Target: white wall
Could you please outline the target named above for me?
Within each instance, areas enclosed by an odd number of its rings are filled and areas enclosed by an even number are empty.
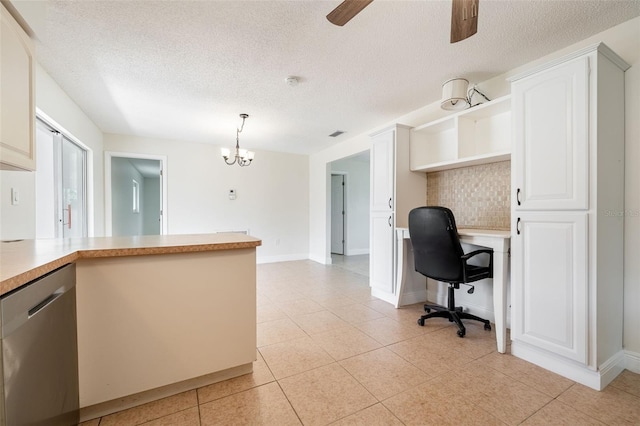
[[[140,173],[131,163],[128,158],[117,157],[113,157],[111,165],[112,212],[112,236],[118,236],[143,235],[143,213],[142,202],[145,191],[144,183],[144,179]],[[139,184],[139,193],[140,207],[138,212],[133,212],[133,179]]]
[[[105,134],[104,149],[110,151],[167,156],[167,188],[168,209],[166,217],[169,234],[203,233],[223,231],[250,230],[250,234],[262,239],[262,246],[257,248],[258,262],[299,259],[308,258],[309,190],[308,160],[306,156],[262,151],[257,151],[254,163],[250,167],[227,166],[219,155],[220,147],[216,145],[145,138],[121,135]],[[229,200],[228,193],[230,189],[236,189],[237,200]]]
[[[36,75],[36,108],[51,120],[57,129],[70,136],[74,141],[79,143],[88,150],[87,162],[89,171],[88,180],[88,199],[89,235],[104,236],[104,197],[103,190],[104,186],[103,173],[103,133],[68,96],[38,63]]]
[[[66,133],[89,149],[88,161],[93,167],[88,181],[90,185],[88,197],[90,222],[89,227],[90,236],[92,231],[96,235],[104,235],[103,204],[102,133],[97,127],[62,90],[38,63],[36,69],[36,106],[39,112],[60,130]],[[0,195],[0,239],[29,238],[35,238],[35,172],[18,172],[0,171],[1,190]],[[12,206],[10,202],[10,191],[12,187],[19,188],[21,200],[19,206]]]
[[[510,93],[510,87],[505,78],[598,42],[604,42],[633,67],[626,72],[625,81],[626,110],[625,115],[626,153],[625,178],[625,283],[624,346],[634,365],[634,371],[640,371],[640,298],[640,249],[640,38],[640,18],[635,18],[603,32],[487,81],[479,84],[479,88],[492,99]],[[328,242],[326,205],[327,201],[327,163],[370,148],[368,134],[397,122],[412,126],[423,124],[446,115],[439,107],[439,102],[435,102],[387,123],[381,123],[379,127],[315,154],[310,157],[310,254],[311,258],[320,262],[327,262]]]
[[[369,223],[370,207],[369,203],[370,191],[370,176],[368,156],[359,156],[355,158],[348,158],[331,162],[331,171],[345,173],[346,175],[346,189],[345,193],[346,197],[346,225],[345,227],[346,239],[345,255],[369,254]]]
[[[35,173],[22,171],[8,171],[2,170],[0,173],[0,240],[27,239],[35,239]],[[18,191],[19,197],[19,204],[15,205],[11,205],[11,192],[12,188]]]

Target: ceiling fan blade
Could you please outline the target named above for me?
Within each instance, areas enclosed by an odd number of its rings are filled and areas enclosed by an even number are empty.
[[[362,10],[369,4],[374,0],[345,0],[332,11],[327,15],[327,19],[332,23],[338,26],[343,26]]]
[[[452,0],[451,33],[450,43],[455,43],[476,34],[477,30],[479,4],[479,0]]]

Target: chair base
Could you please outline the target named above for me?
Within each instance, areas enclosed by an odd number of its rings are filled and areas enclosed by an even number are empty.
[[[484,323],[484,329],[490,331],[491,329],[490,321],[469,313],[463,312],[462,307],[457,307],[453,306],[447,307],[436,305],[425,304],[424,308],[427,314],[420,317],[417,321],[418,325],[423,326],[426,319],[437,317],[446,318],[451,322],[455,322],[458,328],[457,334],[460,338],[464,337],[466,333],[466,329],[461,320],[464,319],[470,319]],[[449,303],[454,302],[453,296],[454,286],[449,286]],[[431,309],[435,311],[430,313]]]

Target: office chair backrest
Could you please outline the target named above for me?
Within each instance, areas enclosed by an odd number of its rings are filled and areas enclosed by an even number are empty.
[[[461,282],[463,278],[463,266],[461,257],[464,253],[460,243],[453,213],[446,207],[429,206],[412,209],[409,214],[409,227],[410,239],[412,244],[416,271],[430,278],[446,282]]]

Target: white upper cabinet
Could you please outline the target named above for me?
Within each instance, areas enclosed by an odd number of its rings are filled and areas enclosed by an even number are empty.
[[[589,57],[582,57],[515,82],[512,86],[512,109],[514,128],[514,146],[513,160],[521,172],[514,175],[516,209],[531,210],[537,209],[572,210],[588,208],[588,157],[589,91]]]
[[[0,5],[0,131],[0,169],[21,170],[35,170],[36,165],[34,136],[35,132],[35,64],[33,43],[29,37],[3,5]]]
[[[391,130],[380,134],[375,135],[372,139],[370,161],[371,177],[371,211],[393,211],[395,179],[395,130]]]
[[[505,96],[415,128],[411,130],[410,149],[410,170],[429,172],[509,160],[511,149],[511,129],[510,96]]]

